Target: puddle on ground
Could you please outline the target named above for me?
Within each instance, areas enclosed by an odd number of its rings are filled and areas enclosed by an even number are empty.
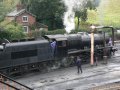
[[[44,83],[48,81],[46,80],[42,81],[39,83]]]
[[[54,82],[56,80],[49,80],[49,82]]]

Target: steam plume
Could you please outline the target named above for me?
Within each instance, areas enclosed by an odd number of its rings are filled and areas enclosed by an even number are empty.
[[[81,10],[82,8],[83,6],[84,8],[84,4],[85,5],[87,0],[62,0],[64,3],[66,7],[66,12],[64,13],[64,17],[63,17],[65,29],[67,33],[70,33],[72,29],[73,31],[75,28],[75,24],[74,20],[75,16],[75,11],[77,10]]]

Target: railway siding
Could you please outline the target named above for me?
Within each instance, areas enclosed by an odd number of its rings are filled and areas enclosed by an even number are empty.
[[[120,82],[113,82],[115,83],[111,83],[100,86],[94,87],[88,90],[120,90]]]

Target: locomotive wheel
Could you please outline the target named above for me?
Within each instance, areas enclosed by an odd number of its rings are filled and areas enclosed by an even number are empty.
[[[48,61],[47,64],[47,72],[48,72],[53,70],[54,62],[52,61]]]
[[[61,61],[57,59],[58,60],[54,60],[53,63],[54,63],[52,68],[53,70],[56,69],[60,68],[61,64]]]
[[[41,71],[42,67],[41,63],[38,63],[38,71]]]
[[[75,65],[74,64],[74,59],[71,55],[71,57],[64,57],[61,62],[61,66],[63,67],[67,67]]]
[[[41,72],[46,72],[47,68],[45,67],[47,67],[47,63],[45,62],[40,62],[38,65],[38,70]]]
[[[10,76],[10,72],[9,68],[5,68],[5,69],[0,70],[0,74],[1,73],[7,76]]]

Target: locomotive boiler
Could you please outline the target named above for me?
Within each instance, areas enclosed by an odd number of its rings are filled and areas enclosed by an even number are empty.
[[[84,61],[89,61],[90,49],[90,34],[89,34],[85,32],[80,32],[76,34],[57,35],[46,35],[40,40],[28,41],[16,42],[12,43],[8,43],[1,45],[0,46],[0,71],[4,73],[8,73],[12,74],[17,73],[22,73],[27,72],[33,70],[42,70],[47,67],[51,67],[55,65],[55,64],[59,62],[59,65],[61,65],[61,59],[65,58],[66,57],[73,57],[77,55],[81,54]],[[95,41],[94,45],[98,47],[96,49],[97,51],[96,53],[102,54],[99,56],[103,56],[104,41],[103,34],[101,33],[94,35]],[[50,44],[53,40],[56,41],[55,49],[55,53],[52,52],[52,48],[53,49]],[[105,39],[106,45],[108,45],[107,44],[109,40],[109,37],[106,33],[106,37]],[[110,55],[110,52],[111,46],[105,46],[108,48],[108,51]],[[67,62],[71,62],[69,58]],[[86,57],[87,55],[87,59]]]

